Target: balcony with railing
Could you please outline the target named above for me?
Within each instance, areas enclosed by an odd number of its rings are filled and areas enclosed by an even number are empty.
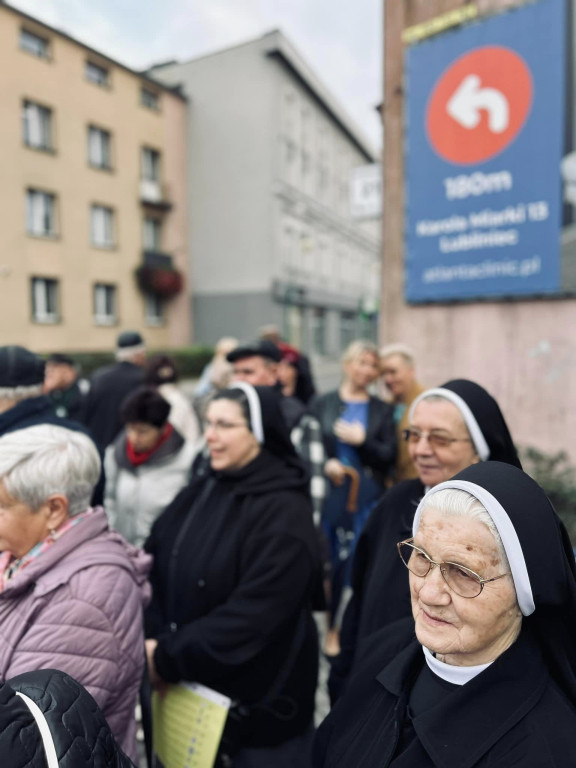
[[[141,179],[139,190],[140,200],[142,205],[164,211],[169,211],[173,206],[167,187],[156,180],[148,179]]]

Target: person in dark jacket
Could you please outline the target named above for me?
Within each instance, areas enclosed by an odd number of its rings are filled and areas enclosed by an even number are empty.
[[[312,371],[312,367],[309,358],[300,350],[298,350],[299,357],[296,365],[298,374],[296,390],[294,396],[301,400],[307,406],[316,394],[316,388]],[[284,346],[289,346],[283,338],[278,327],[273,324],[269,324],[262,326],[259,330],[259,337],[261,340],[270,341],[275,344],[282,350]]]
[[[410,587],[413,618],[404,619],[373,635],[349,689],[319,730],[314,761],[316,768],[511,768],[562,768],[573,764],[576,751],[576,566],[568,536],[542,489],[520,469],[497,461],[470,466],[454,478],[431,489],[416,510],[411,538],[398,544],[398,552]]]
[[[69,418],[62,418],[57,414],[53,403],[43,392],[45,373],[45,365],[44,360],[32,352],[20,346],[0,346],[0,436],[10,432],[39,424],[53,424],[91,435],[83,425]]]
[[[46,768],[48,750],[53,749],[60,768],[96,768],[100,766],[111,768],[134,768],[134,764],[121,750],[116,742],[103,714],[90,694],[75,680],[63,672],[52,669],[44,669],[19,675],[0,685],[0,752],[3,768]],[[39,723],[43,724],[49,733],[41,734]]]
[[[58,416],[62,418],[70,418],[83,423],[86,397],[90,386],[87,379],[79,377],[79,370],[74,361],[70,356],[60,353],[54,353],[47,358],[44,385],[44,392],[51,400]]]
[[[275,343],[262,339],[239,345],[227,355],[227,359],[233,366],[233,381],[245,382],[254,386],[269,386],[274,388],[280,397],[280,408],[292,442],[297,454],[304,462],[310,473],[310,488],[315,524],[319,525],[327,488],[324,473],[324,467],[326,459],[320,426],[317,420],[300,399],[283,393],[280,375],[283,353]]]
[[[339,696],[352,667],[356,648],[373,632],[410,614],[409,590],[402,564],[398,558],[389,556],[395,551],[396,543],[410,535],[416,507],[426,490],[448,479],[471,464],[491,459],[521,467],[509,430],[497,402],[483,387],[469,380],[452,380],[437,388],[427,390],[414,401],[409,412],[409,427],[405,432],[410,454],[419,472],[419,478],[399,483],[386,493],[371,515],[358,543],[352,571],[353,594],[345,613],[341,636],[341,654],[333,661],[329,681],[330,694],[333,701]]]
[[[26,672],[0,685],[0,754],[2,758],[2,768],[45,768],[49,751],[53,750],[52,755],[60,768],[97,768],[104,765],[110,768],[135,768],[134,764],[119,747],[102,712],[88,691],[69,675],[54,669],[43,669],[35,672]],[[44,733],[39,729],[42,722]],[[48,762],[49,768],[55,763]]]
[[[325,652],[332,657],[338,652],[338,633],[341,620],[341,607],[344,590],[350,585],[350,567],[356,542],[371,511],[383,492],[386,477],[394,466],[397,445],[392,406],[369,394],[369,387],[379,376],[379,359],[377,346],[367,341],[353,341],[343,355],[343,380],[339,389],[319,397],[313,404],[313,411],[321,425],[326,455],[325,473],[331,483],[324,506],[322,525],[328,541],[331,555],[331,597],[330,626],[325,643]],[[356,502],[351,510],[350,497],[354,476],[359,478],[359,486]]]
[[[210,467],[204,475],[197,475],[155,522],[145,547],[154,557],[151,579],[154,597],[146,615],[147,650],[152,684],[198,682],[232,698],[241,705],[239,733],[234,765],[250,768],[260,766],[308,765],[318,664],[317,633],[310,609],[321,588],[320,565],[310,503],[307,472],[295,453],[281,415],[278,395],[271,388],[239,383],[217,394],[207,408],[205,436],[210,455]]]
[[[120,406],[125,397],[144,383],[144,367],[146,360],[146,350],[142,336],[136,331],[123,331],[118,337],[116,355],[117,360],[115,364],[98,369],[92,376],[85,409],[85,422],[93,435],[99,449],[103,453],[108,445],[115,439],[123,427],[120,415]]]

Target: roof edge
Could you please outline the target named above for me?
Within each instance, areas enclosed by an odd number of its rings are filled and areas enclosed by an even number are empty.
[[[57,35],[104,60],[152,86],[157,87],[187,103],[188,99],[181,89],[179,85],[173,86],[169,86],[149,76],[145,73],[147,70],[140,72],[122,63],[108,55],[92,47],[62,30],[52,26],[38,18],[33,16],[2,0],[0,0],[0,10],[3,8],[28,21],[45,29],[52,34]]]
[[[310,67],[285,35],[279,30],[274,30],[261,37],[266,55],[279,57],[329,113],[368,160],[378,162],[380,158],[380,152],[376,149],[350,116]]]

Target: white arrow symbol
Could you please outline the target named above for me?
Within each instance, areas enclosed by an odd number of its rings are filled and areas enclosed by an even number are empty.
[[[480,111],[485,109],[488,113],[488,121],[489,129],[494,133],[503,133],[509,126],[509,106],[507,98],[502,92],[492,88],[481,88],[481,78],[473,73],[464,78],[448,102],[446,107],[448,114],[465,128],[470,129],[476,128],[480,121],[481,117]]]

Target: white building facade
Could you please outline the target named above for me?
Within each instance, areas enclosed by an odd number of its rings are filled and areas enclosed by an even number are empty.
[[[321,358],[335,359],[350,340],[359,336],[375,338],[380,288],[379,221],[355,221],[350,214],[350,180],[355,169],[377,162],[376,153],[283,35],[277,30],[248,43],[191,61],[157,66],[149,74],[170,85],[180,84],[190,100],[188,131],[189,227],[195,341],[213,344],[220,336],[233,335],[243,339],[253,338],[263,324],[276,323],[288,341]]]

